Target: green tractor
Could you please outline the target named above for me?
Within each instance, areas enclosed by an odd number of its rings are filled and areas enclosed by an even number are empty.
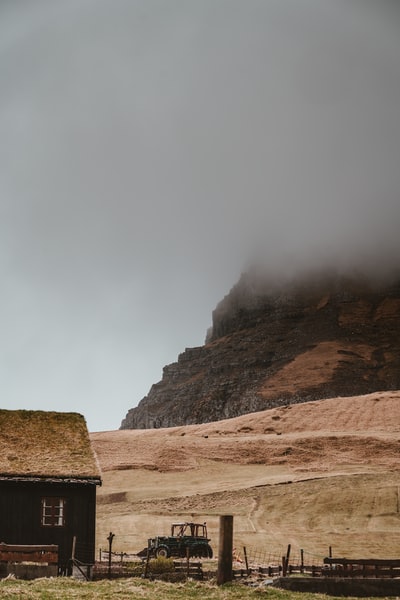
[[[173,523],[171,527],[171,536],[157,536],[148,540],[148,546],[147,551],[148,555],[156,558],[161,557],[169,558],[170,557],[187,557],[212,558],[213,554],[207,535],[207,530],[206,523],[201,524],[191,522]]]

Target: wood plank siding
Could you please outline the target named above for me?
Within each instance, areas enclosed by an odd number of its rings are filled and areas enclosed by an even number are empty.
[[[0,460],[0,543],[12,545],[58,545],[59,573],[68,573],[74,546],[76,560],[86,564],[94,564],[95,555],[96,487],[101,484],[100,473],[90,443],[85,421],[81,415],[30,411],[0,411],[0,446],[2,453]]]

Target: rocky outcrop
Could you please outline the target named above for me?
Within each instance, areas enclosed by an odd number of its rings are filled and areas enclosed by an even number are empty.
[[[273,283],[245,274],[213,312],[213,324],[204,346],[186,349],[178,358],[177,362],[164,367],[162,380],[152,386],[147,396],[126,414],[120,429],[165,427],[215,421],[276,406],[338,396],[352,396],[380,390],[400,389],[400,281],[373,284],[365,280],[320,274],[284,283]]]

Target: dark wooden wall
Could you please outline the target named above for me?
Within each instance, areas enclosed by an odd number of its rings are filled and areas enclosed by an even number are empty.
[[[55,544],[59,546],[59,565],[63,571],[72,555],[73,539],[76,535],[76,545],[75,558],[84,563],[94,563],[95,554],[96,485],[92,484],[28,482],[0,481],[0,541],[9,544]],[[67,501],[65,527],[45,527],[41,525],[41,499],[46,496],[64,497]]]

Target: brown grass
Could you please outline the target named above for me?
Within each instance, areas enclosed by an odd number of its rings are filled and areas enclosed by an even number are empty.
[[[125,551],[139,551],[146,543],[147,537],[168,531],[171,521],[193,518],[208,522],[215,550],[218,537],[219,514],[235,515],[235,545],[283,550],[288,543],[322,557],[333,544],[336,554],[383,557],[397,556],[400,539],[399,489],[400,392],[378,392],[370,395],[348,398],[335,398],[274,409],[214,423],[156,430],[132,430],[92,433],[91,439],[103,471],[104,484],[99,493],[97,544],[104,546],[109,531],[115,532],[115,545]]]
[[[373,348],[365,344],[345,344],[334,341],[326,341],[318,344],[313,348],[299,355],[292,361],[266,380],[262,392],[264,398],[273,398],[280,394],[288,393],[292,394],[299,393],[311,387],[316,387],[332,379],[339,364],[345,362],[352,362],[348,355],[356,353],[365,363],[370,363]]]
[[[53,477],[57,476],[70,477],[99,477],[99,469],[90,442],[85,420],[82,415],[75,413],[64,413],[20,410],[16,411],[0,410],[0,475],[7,475]]]

